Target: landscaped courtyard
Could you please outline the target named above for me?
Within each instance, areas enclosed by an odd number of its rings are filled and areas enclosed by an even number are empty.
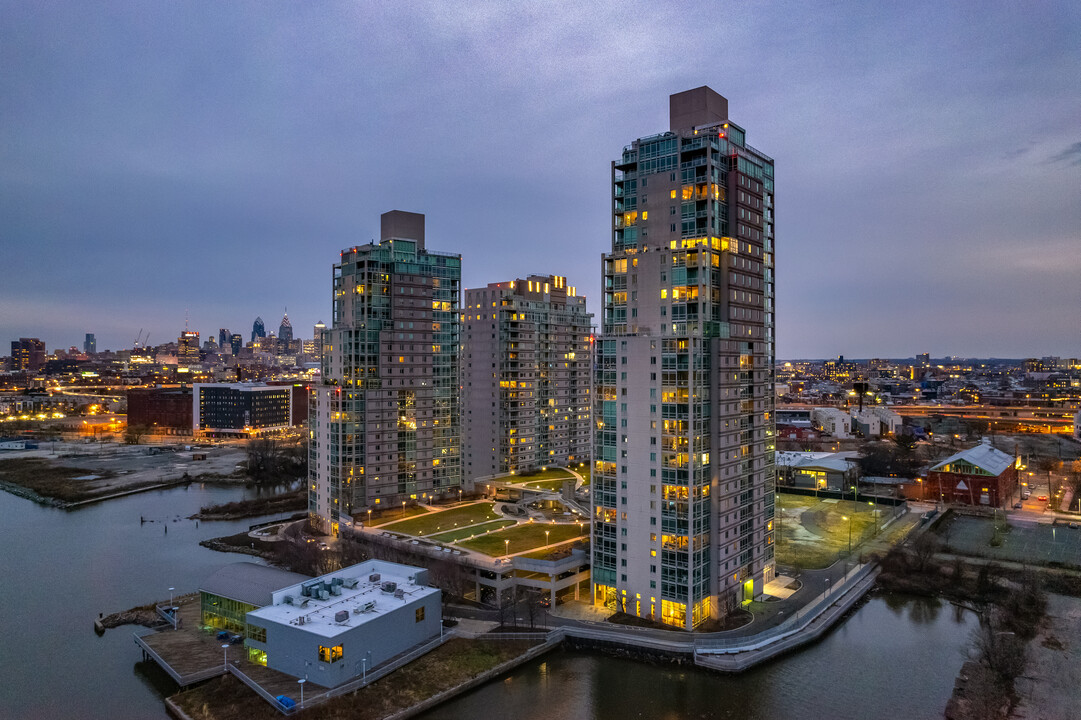
[[[811,569],[827,567],[848,553],[850,546],[855,553],[861,540],[873,536],[876,527],[875,508],[864,501],[825,499],[777,492],[775,521],[776,555],[778,565]],[[879,507],[877,521],[880,526],[889,517],[889,507]]]
[[[569,524],[524,523],[469,540],[459,541],[458,546],[492,556],[499,557],[507,553],[516,554],[555,544],[580,537],[588,537],[589,525]]]
[[[446,532],[499,519],[501,517],[494,511],[492,502],[477,502],[442,511],[433,512],[398,522],[387,524],[383,529],[409,535],[428,536],[442,532]]]

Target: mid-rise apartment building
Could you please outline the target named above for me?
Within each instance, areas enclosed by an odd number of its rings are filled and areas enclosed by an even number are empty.
[[[333,269],[333,322],[322,334],[322,384],[313,388],[310,418],[309,481],[309,510],[313,523],[334,534],[360,510],[456,493],[462,482],[461,459],[459,371],[461,255],[426,250],[424,215],[393,210],[381,216],[381,241],[344,250]]]
[[[728,117],[728,101],[707,86],[670,96],[670,130],[632,141],[612,165],[613,234],[611,252],[603,256],[604,315],[596,353],[592,571],[595,603],[690,629],[759,595],[775,574],[773,522],[774,508],[774,160],[745,143],[745,131]]]
[[[567,285],[565,276],[534,276],[465,290],[462,374],[464,455],[464,471],[469,479],[588,462],[590,449],[591,315],[586,309],[586,298]]]

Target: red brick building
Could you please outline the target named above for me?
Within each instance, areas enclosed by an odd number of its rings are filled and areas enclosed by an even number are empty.
[[[127,423],[129,427],[144,426],[151,428],[153,434],[184,435],[192,435],[193,399],[191,387],[183,388],[134,388],[128,390],[128,408]]]
[[[930,500],[939,497],[947,503],[1007,507],[1018,487],[1018,472],[1015,458],[984,443],[949,457],[931,468],[924,484],[926,498]]]

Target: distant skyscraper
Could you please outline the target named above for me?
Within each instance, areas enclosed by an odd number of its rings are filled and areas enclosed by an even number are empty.
[[[264,323],[261,317],[257,317],[254,322],[253,325],[251,337],[251,342],[255,342],[256,338],[266,338],[266,333]]]
[[[223,348],[229,344],[231,335],[228,329],[224,328],[219,329],[218,342],[219,347]]]
[[[590,452],[591,316],[586,310],[586,300],[560,276],[531,276],[525,279],[490,284],[485,288],[465,290],[462,381],[464,473],[469,479],[588,461]]]
[[[916,359],[917,365],[926,367],[930,365],[930,353],[920,353],[922,354],[917,354]]]
[[[178,347],[177,352],[178,368],[190,368],[199,365],[200,361],[200,336],[198,332],[194,331],[184,330],[178,338]]]
[[[96,338],[94,333],[86,333],[85,336],[83,349],[85,353],[90,354],[96,353]]]
[[[232,334],[229,339],[230,344],[233,356],[238,356],[243,346],[242,336],[239,334]]]
[[[285,346],[292,342],[293,338],[293,328],[286,312],[279,327],[278,337],[279,343]]]
[[[11,342],[12,370],[36,371],[45,366],[46,351],[44,342],[37,338],[22,338]]]
[[[365,507],[399,507],[402,502],[455,494],[461,485],[459,397],[460,284],[461,256],[425,250],[424,215],[393,210],[381,216],[381,242],[345,249],[333,272],[333,326],[323,333],[322,384],[313,388],[309,461],[309,513],[313,522],[336,535],[341,517],[359,517]]]
[[[774,195],[772,159],[744,143],[745,131],[728,119],[728,101],[707,86],[670,96],[670,131],[632,141],[612,165],[614,217],[611,252],[603,256],[604,296],[603,332],[596,352],[592,570],[595,603],[688,629],[722,616],[762,593],[775,574],[774,545]]]
[[[315,356],[321,358],[323,351],[323,336],[327,328],[321,320],[314,325],[313,334]]]

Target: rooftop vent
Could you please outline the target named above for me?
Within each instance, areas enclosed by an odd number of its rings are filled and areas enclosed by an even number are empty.
[[[386,593],[393,593],[397,588],[397,583],[392,581],[388,581],[381,584],[381,590]]]
[[[404,599],[404,594],[405,596],[404,590],[400,588],[399,588],[394,591],[394,597],[398,599]]]
[[[342,610],[335,613],[335,623],[344,623],[348,621],[349,616],[349,612],[346,610]]]
[[[374,583],[375,582],[379,582],[382,576],[378,573],[373,573],[369,575],[369,581]]]

